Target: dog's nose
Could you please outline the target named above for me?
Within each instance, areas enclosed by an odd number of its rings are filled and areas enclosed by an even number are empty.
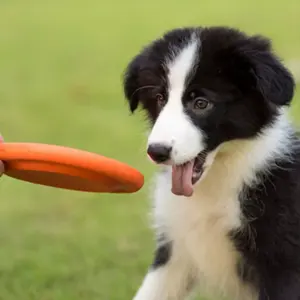
[[[170,155],[171,153],[172,147],[166,146],[162,144],[150,144],[148,147],[147,152],[151,159],[157,163],[161,163],[165,162],[170,159]]]

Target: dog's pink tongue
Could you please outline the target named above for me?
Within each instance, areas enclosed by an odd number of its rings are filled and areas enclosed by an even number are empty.
[[[177,166],[173,166],[172,169],[172,192],[177,195],[182,195],[188,197],[192,195],[193,193],[192,178],[194,161],[191,161],[183,165]]]

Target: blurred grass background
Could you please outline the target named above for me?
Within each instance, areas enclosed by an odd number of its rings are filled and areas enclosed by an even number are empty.
[[[0,181],[0,299],[11,300],[68,300],[87,299],[120,300],[131,299],[139,285],[152,258],[153,236],[148,226],[148,189],[154,169],[146,162],[144,149],[146,125],[140,116],[130,117],[122,92],[121,75],[128,61],[143,45],[170,28],[188,25],[227,25],[236,26],[250,33],[262,33],[272,38],[277,52],[298,73],[300,68],[300,0],[272,1],[250,1],[229,0],[225,1],[191,0],[186,1],[156,0],[146,2],[134,0],[121,1],[85,0],[0,0],[0,130],[6,141],[53,143],[93,151],[125,162],[137,168],[145,174],[146,185],[140,192],[130,195],[89,194],[52,189],[16,181],[5,177]],[[300,108],[295,101],[293,113],[294,121],[300,114]]]

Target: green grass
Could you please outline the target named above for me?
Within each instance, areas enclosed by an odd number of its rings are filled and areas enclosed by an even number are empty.
[[[146,43],[164,31],[175,26],[194,25],[228,25],[237,26],[250,33],[261,33],[269,35],[274,41],[275,48],[284,60],[300,58],[300,4],[299,0],[279,1],[240,1],[236,0],[218,1],[145,1],[129,0],[125,1],[73,0],[0,0],[0,129],[6,141],[43,142],[75,147],[100,153],[123,161],[139,169],[145,174],[146,186],[135,195],[114,195],[78,193],[32,185],[7,178],[0,179],[0,300],[76,300],[87,299],[120,300],[131,299],[142,279],[152,258],[153,240],[152,232],[148,228],[148,205],[147,194],[153,168],[146,162],[144,150],[145,140],[144,132],[145,126],[140,115],[131,118],[123,98],[120,78],[127,61]],[[300,112],[296,103],[293,116]]]

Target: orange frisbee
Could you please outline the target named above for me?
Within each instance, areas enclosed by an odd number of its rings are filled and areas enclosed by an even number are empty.
[[[132,193],[137,191],[144,185],[144,177],[139,171],[119,161],[93,153],[81,150],[60,146],[44,144],[30,143],[0,143],[0,160],[4,161],[6,175],[21,180],[43,185],[72,190],[91,192],[110,193]]]

